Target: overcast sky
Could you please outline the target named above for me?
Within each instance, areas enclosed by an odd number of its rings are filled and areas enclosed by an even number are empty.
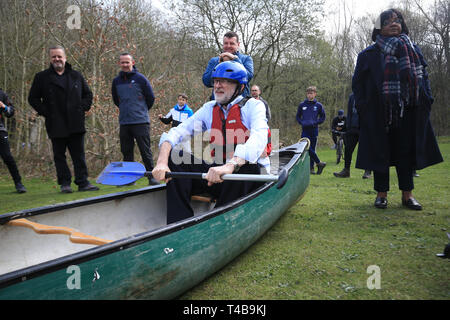
[[[341,12],[341,19],[343,22],[343,17],[344,5],[347,15],[351,14],[355,20],[363,16],[367,16],[374,17],[379,15],[384,10],[394,7],[401,7],[400,5],[401,1],[389,0],[325,0],[325,13],[327,18],[322,23],[323,27],[330,32],[336,31],[338,13]],[[425,9],[434,3],[434,0],[419,0]],[[415,0],[409,0],[413,9],[415,6]]]
[[[390,0],[325,0],[325,9],[326,17],[323,22],[323,27],[332,32],[335,28],[337,19],[335,17],[340,9],[342,11],[345,5],[347,13],[351,13],[354,19],[356,19],[362,16],[375,16],[382,12],[382,11],[397,5],[402,1]],[[162,8],[161,3],[164,1],[158,0],[148,0],[151,1],[153,6],[160,9]],[[424,4],[427,9],[435,0],[418,0]],[[411,4],[415,3],[415,0],[409,0]]]

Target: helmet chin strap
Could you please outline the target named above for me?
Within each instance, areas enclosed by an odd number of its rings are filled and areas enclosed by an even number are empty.
[[[232,96],[224,105],[228,105],[230,103],[235,99],[236,99],[238,95],[240,95],[243,91],[245,86],[243,87],[239,82],[238,85],[237,85],[235,90]]]

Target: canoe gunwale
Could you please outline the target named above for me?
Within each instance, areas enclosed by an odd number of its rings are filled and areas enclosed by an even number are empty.
[[[138,189],[131,190],[125,191],[109,194],[78,200],[55,204],[36,208],[26,209],[14,212],[5,213],[0,215],[0,225],[4,225],[11,220],[30,217],[62,210],[85,206],[87,205],[99,203],[111,200],[116,200],[127,197],[131,195],[138,195],[147,193],[152,192],[156,192],[165,189],[165,184],[161,184],[160,186],[150,186]]]
[[[107,244],[88,249],[52,260],[0,275],[0,289],[62,269],[94,259],[153,240],[206,221],[240,206],[257,197],[271,188],[275,186],[276,182],[268,182],[253,192],[226,205],[212,210],[200,215],[175,223],[155,229],[136,234]],[[165,184],[148,187],[111,194],[80,200],[70,202],[3,214],[0,218],[0,224],[3,224],[13,219],[18,219],[86,205],[98,203],[147,193],[160,191],[165,189]],[[307,149],[305,148],[306,144],[300,142],[295,150],[291,146],[280,150],[279,152],[292,156],[289,162],[284,166],[290,174],[294,166],[302,157]],[[303,145],[303,149],[299,147]]]

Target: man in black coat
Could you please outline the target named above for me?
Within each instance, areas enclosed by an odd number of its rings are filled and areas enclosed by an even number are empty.
[[[70,64],[66,62],[66,56],[64,48],[57,46],[49,48],[50,67],[45,70],[36,74],[28,98],[29,103],[40,115],[44,116],[47,133],[52,142],[54,158],[57,174],[58,183],[61,187],[61,193],[71,193],[71,173],[66,160],[66,150],[68,149],[74,166],[75,180],[79,191],[92,191],[100,189],[88,182],[88,172],[85,157],[84,141],[85,127],[85,112],[90,109],[93,97],[91,90],[82,75],[77,71],[73,70]]]

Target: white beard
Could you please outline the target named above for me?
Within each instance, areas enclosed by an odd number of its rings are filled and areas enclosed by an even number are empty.
[[[224,93],[219,93],[221,94],[215,94],[216,102],[220,104],[224,104],[230,101],[232,97],[233,93],[228,94]]]

